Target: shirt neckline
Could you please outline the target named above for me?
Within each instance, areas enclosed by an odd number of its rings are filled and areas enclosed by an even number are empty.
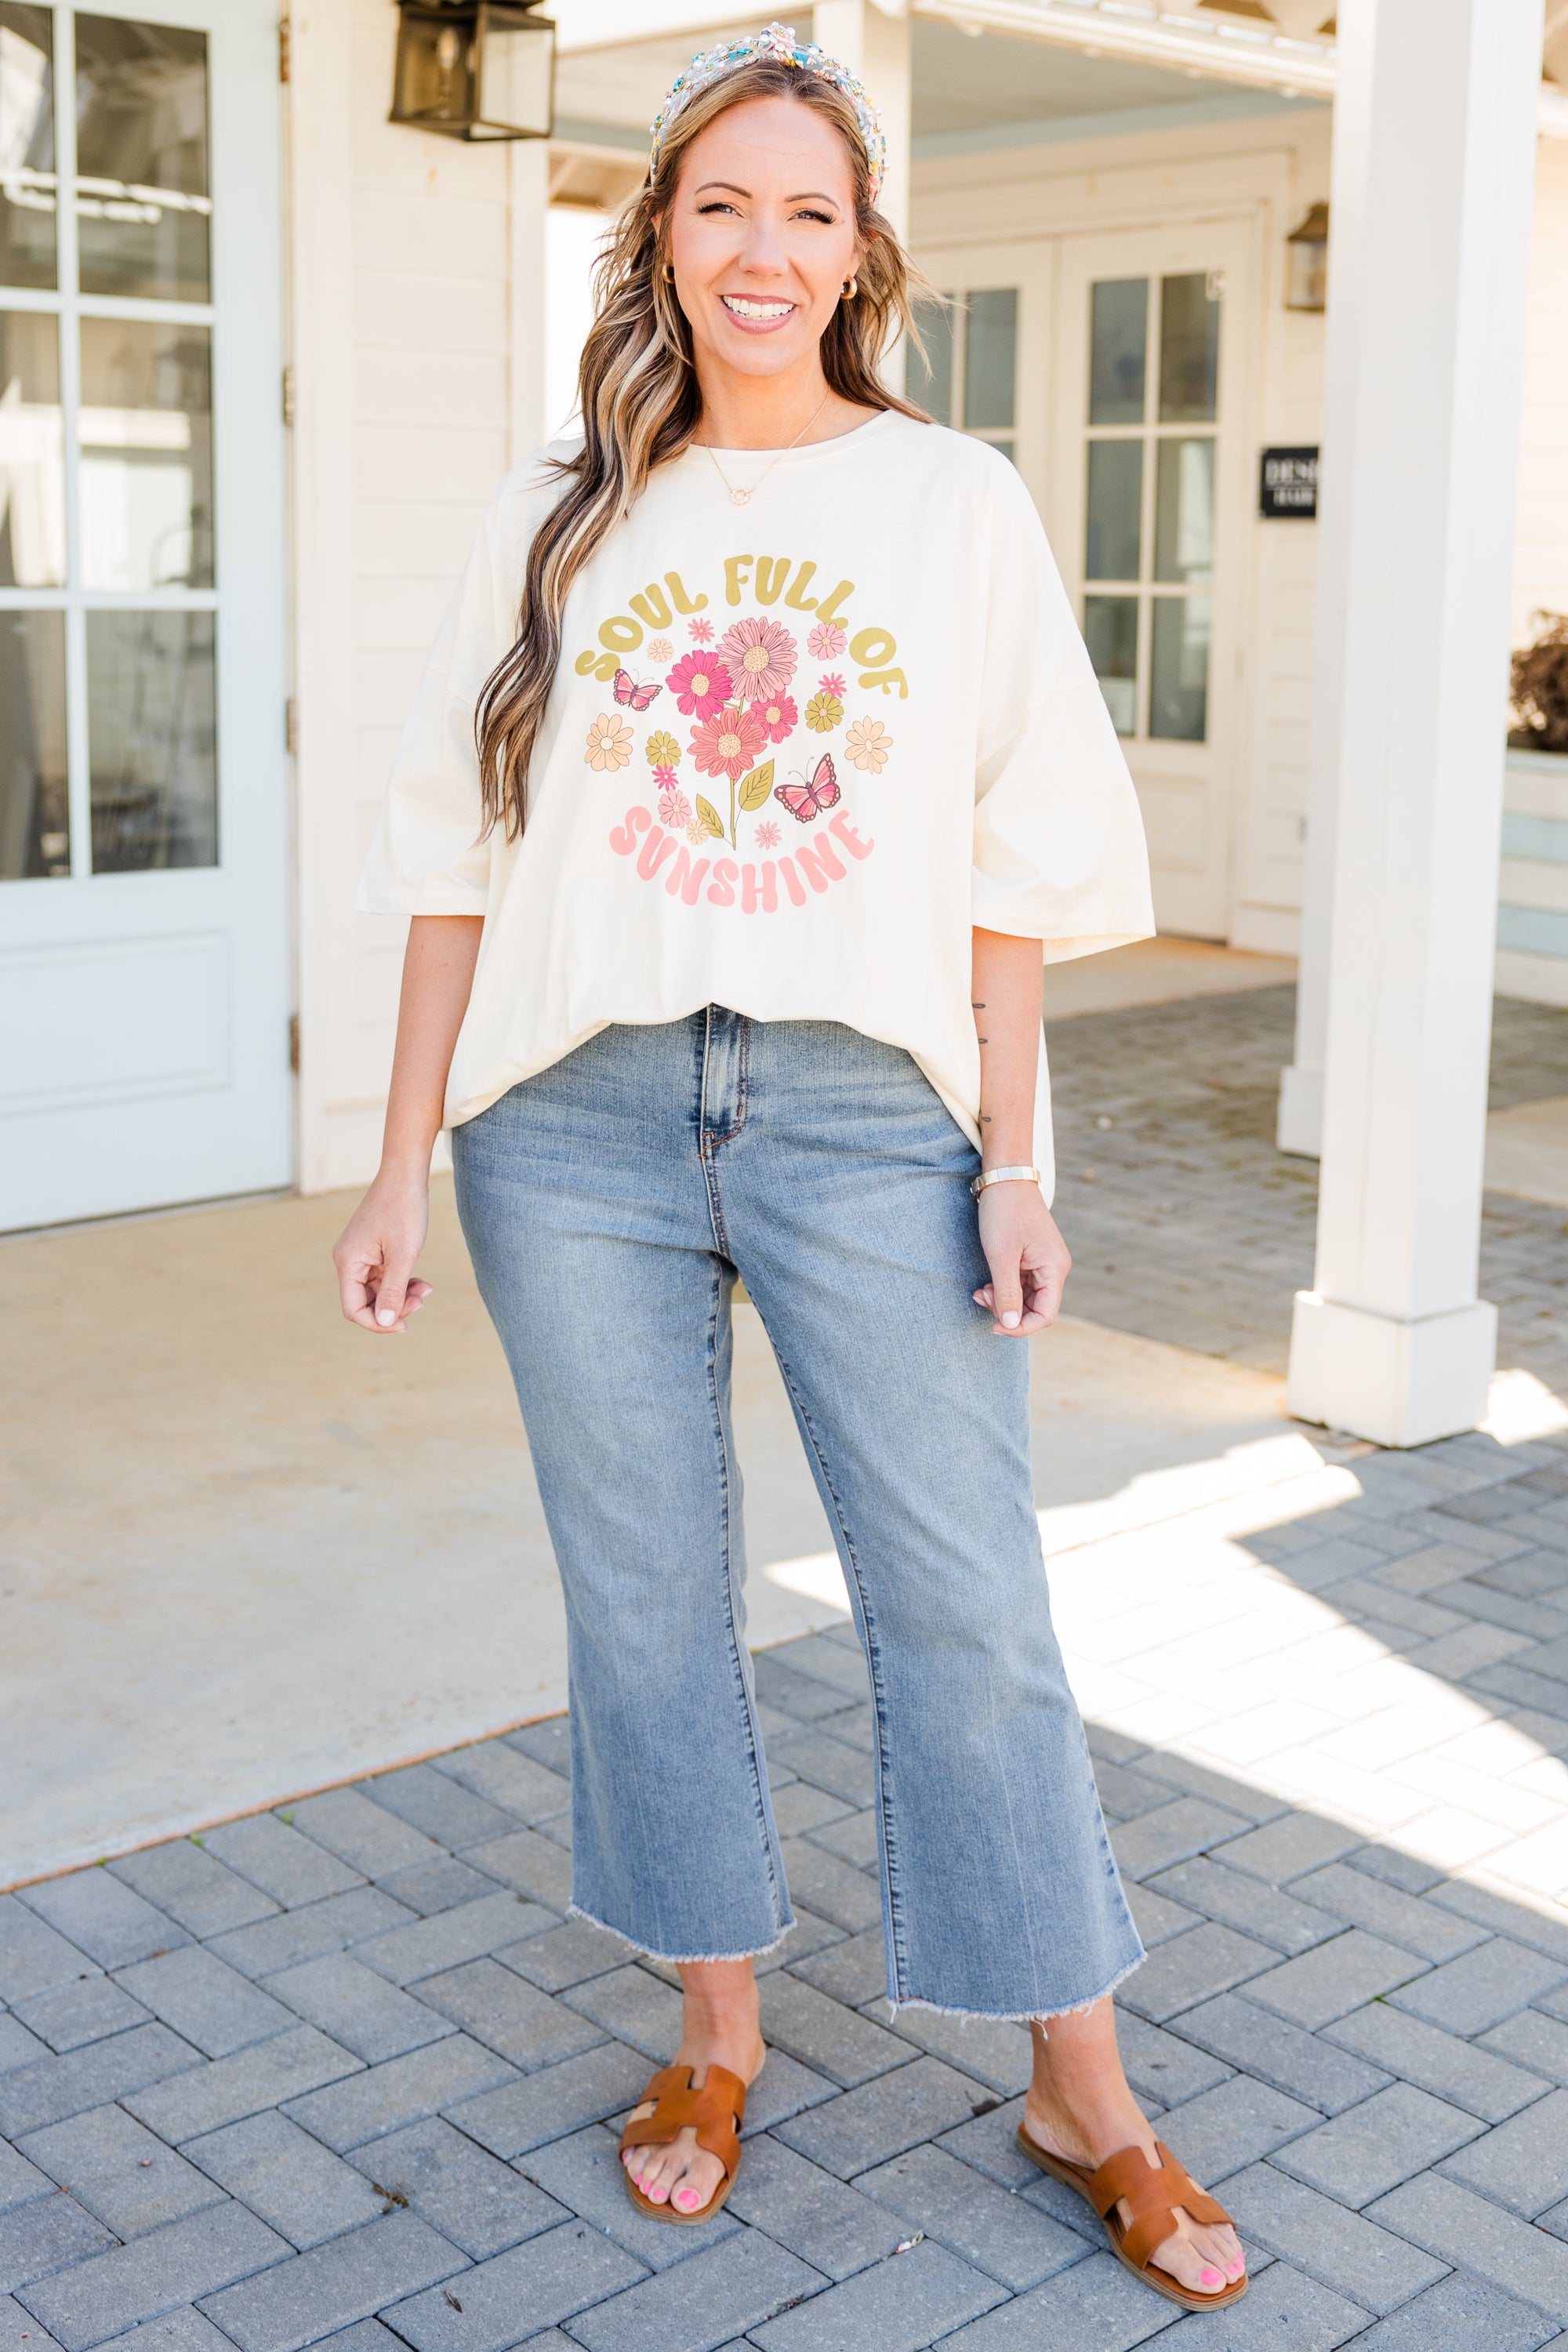
[[[739,464],[751,462],[771,467],[795,466],[843,454],[856,454],[870,440],[893,425],[911,422],[896,410],[885,410],[847,433],[798,447],[777,450],[756,448],[734,448],[714,444],[711,453],[722,462],[730,459]],[[682,463],[710,465],[710,446],[692,441],[682,453]]]

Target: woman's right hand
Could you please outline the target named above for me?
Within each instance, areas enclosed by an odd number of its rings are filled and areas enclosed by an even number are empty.
[[[433,1286],[412,1273],[426,1237],[428,1223],[428,1179],[424,1175],[382,1169],[340,1236],[332,1254],[338,1275],[342,1312],[346,1319],[375,1333],[402,1334]]]

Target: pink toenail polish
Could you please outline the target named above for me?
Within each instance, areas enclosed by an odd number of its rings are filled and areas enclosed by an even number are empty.
[[[1206,2289],[1217,2289],[1224,2284],[1221,2275],[1217,2271],[1205,2267],[1201,2273],[1200,2284]]]

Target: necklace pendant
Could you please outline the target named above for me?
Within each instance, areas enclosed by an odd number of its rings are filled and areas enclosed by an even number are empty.
[[[731,488],[730,495],[731,503],[737,507],[742,507],[749,503],[752,494],[750,488]]]

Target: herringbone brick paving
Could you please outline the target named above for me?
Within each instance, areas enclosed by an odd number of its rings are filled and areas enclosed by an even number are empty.
[[[1085,1543],[1050,1562],[1058,1617],[1148,1961],[1121,1989],[1123,2051],[1137,2091],[1195,2173],[1218,2186],[1250,2245],[1256,2284],[1229,2315],[1184,2317],[1111,2262],[1085,2208],[1024,2163],[1011,2144],[1028,2055],[1022,2027],[886,2010],[869,1779],[875,1730],[854,1638],[843,1628],[759,1655],[756,1680],[800,1926],[762,1969],[769,2060],[751,2102],[743,2168],[727,2212],[700,2231],[648,2224],[624,2198],[614,2133],[678,2029],[671,1973],[569,1916],[569,1758],[561,1717],[0,1899],[0,2352],[84,2352],[135,2336],[135,2352],[1126,2352],[1155,2336],[1240,2352],[1568,2347],[1568,1437],[1504,1447],[1478,1435],[1403,1455],[1285,1463],[1267,1489]],[[1209,1177],[1246,1204],[1258,1112],[1205,1088],[1219,1118],[1163,1109],[1177,1239],[1190,1246]],[[1173,1006],[1143,1083],[1176,1102],[1172,1034],[1279,1059],[1279,1009]],[[1132,1078],[1104,1098],[1080,1022],[1056,1055],[1069,1115],[1145,1117]],[[1252,1205],[1255,1270],[1226,1297],[1238,1352],[1266,1319],[1272,1209]],[[1117,1265],[1147,1247],[1135,1200],[1091,1191]]]
[[[1295,990],[1281,987],[1078,1018],[1054,1026],[1049,1036],[1058,1168],[1058,1213],[1075,1258],[1068,1308],[1083,1318],[1279,1372],[1286,1367],[1292,1294],[1311,1283],[1317,1188],[1317,1163],[1277,1153],[1274,1141],[1280,1066],[1291,1058]],[[1483,1222],[1480,1292],[1500,1309],[1500,1356],[1568,1394],[1568,1212],[1489,1194]],[[1568,1013],[1512,1000],[1495,1000],[1490,1108],[1568,1094]]]

